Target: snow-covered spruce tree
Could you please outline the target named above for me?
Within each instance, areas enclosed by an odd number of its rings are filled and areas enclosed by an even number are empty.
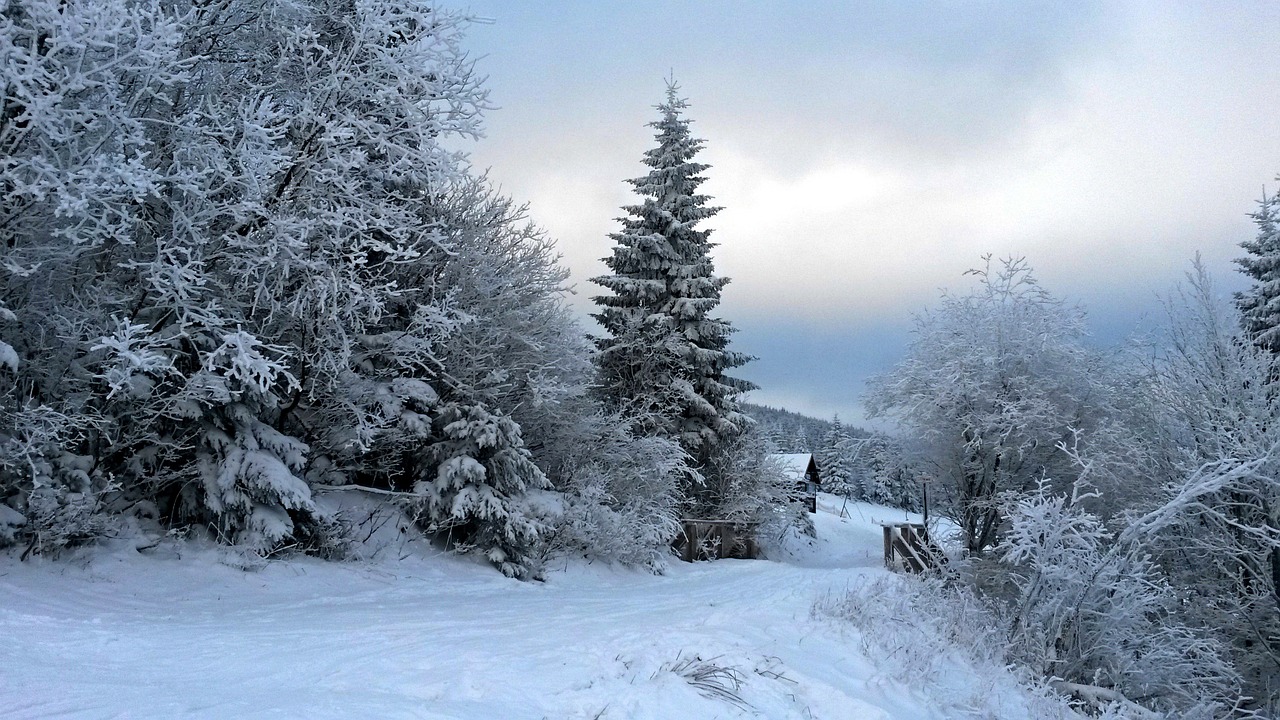
[[[852,438],[837,415],[831,421],[830,428],[824,437],[822,445],[815,456],[824,491],[850,499],[863,499],[866,494],[860,483],[861,479],[855,471],[855,466],[862,444]]]
[[[968,295],[944,295],[940,309],[917,317],[915,336],[906,358],[887,374],[871,379],[866,404],[873,415],[893,416],[918,439],[931,467],[936,470],[940,509],[959,523],[966,550],[977,554],[997,541],[1002,519],[995,498],[1005,491],[1029,491],[1040,477],[1054,472],[1066,459],[1055,446],[1070,437],[1072,429],[1088,429],[1104,412],[1107,393],[1094,376],[1097,358],[1083,347],[1083,312],[1054,298],[1039,286],[1024,259],[1007,259],[993,266],[988,255],[985,267],[972,272],[981,285]]]
[[[1248,290],[1236,294],[1236,303],[1241,313],[1241,319],[1244,329],[1255,342],[1274,353],[1280,353],[1280,195],[1273,195],[1269,198],[1264,195],[1258,210],[1253,216],[1258,229],[1256,237],[1241,244],[1248,254],[1236,261],[1241,271],[1254,282]]]
[[[860,441],[853,472],[855,477],[854,481],[863,494],[860,498],[872,503],[914,511],[921,510],[920,472],[913,465],[909,454],[901,441],[894,437],[877,432]]]
[[[662,118],[652,123],[658,144],[643,156],[649,174],[630,181],[644,202],[626,207],[621,230],[611,236],[616,246],[605,262],[613,273],[592,279],[612,294],[593,298],[601,310],[594,315],[606,332],[597,342],[600,392],[608,405],[641,420],[640,432],[677,440],[709,483],[690,490],[689,502],[712,509],[724,500],[716,488],[724,485],[714,478],[723,462],[716,453],[750,421],[738,410],[737,397],[754,386],[723,373],[750,360],[746,355],[729,349],[730,323],[711,316],[729,279],[715,276],[708,229],[698,229],[698,224],[718,212],[699,191],[707,165],[692,160],[704,144],[690,134],[689,121],[682,115],[688,103],[678,97],[675,83],[668,85],[666,102],[657,106]]]

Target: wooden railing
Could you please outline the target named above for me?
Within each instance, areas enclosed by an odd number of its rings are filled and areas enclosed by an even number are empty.
[[[895,570],[902,569],[909,572],[918,573],[937,567],[945,559],[940,548],[930,541],[927,526],[923,523],[899,522],[881,523],[883,528],[885,564],[887,568]]]

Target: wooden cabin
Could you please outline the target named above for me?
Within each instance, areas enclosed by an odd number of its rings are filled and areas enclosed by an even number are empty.
[[[817,507],[817,494],[821,489],[821,479],[816,461],[811,453],[800,453],[796,454],[779,454],[771,457],[781,465],[793,492],[798,501],[803,502],[811,513],[816,513]]]

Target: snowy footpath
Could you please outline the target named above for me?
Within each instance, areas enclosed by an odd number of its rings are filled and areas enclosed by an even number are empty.
[[[509,581],[487,567],[451,555],[347,564],[292,558],[249,573],[220,563],[214,549],[180,549],[160,559],[131,550],[90,552],[78,560],[18,562],[15,556],[0,556],[0,718],[740,718],[924,719],[967,715],[939,704],[898,675],[892,658],[868,657],[850,623],[812,610],[816,600],[860,586],[883,571],[879,518],[903,518],[902,512],[851,503],[849,520],[838,518],[839,500],[825,496],[817,519],[818,541],[796,547],[784,560],[674,563],[666,576],[579,563],[552,569],[545,583]]]

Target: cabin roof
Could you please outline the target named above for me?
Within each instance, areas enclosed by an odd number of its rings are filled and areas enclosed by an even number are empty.
[[[795,454],[776,454],[772,456],[783,468],[786,475],[793,479],[800,480],[804,478],[813,459],[812,453],[797,453]]]

